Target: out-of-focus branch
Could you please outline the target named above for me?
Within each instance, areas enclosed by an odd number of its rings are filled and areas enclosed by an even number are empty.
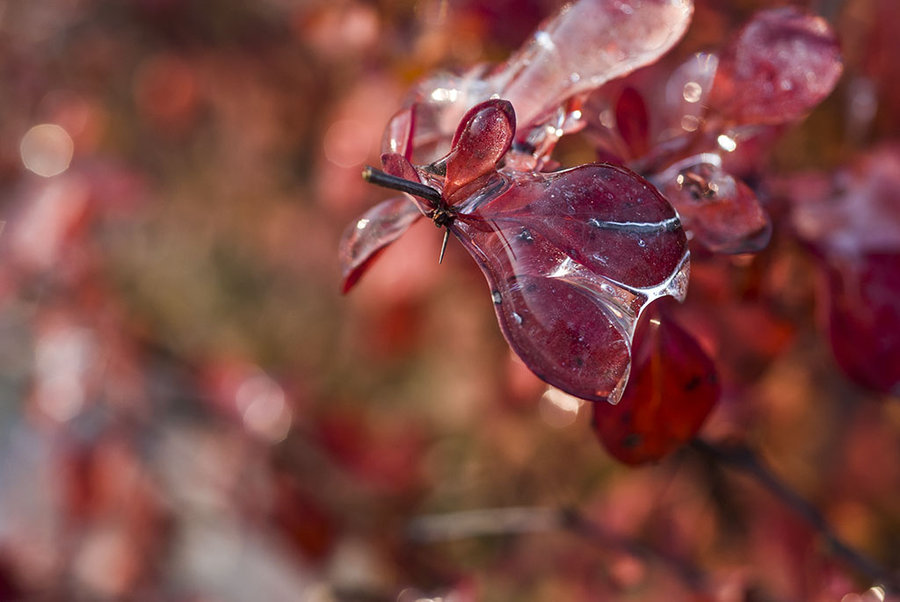
[[[699,569],[686,561],[651,547],[641,542],[612,532],[586,517],[578,509],[570,508],[513,507],[509,508],[485,509],[419,517],[410,522],[407,532],[411,539],[422,542],[434,542],[488,536],[532,533],[565,530],[575,534],[603,550],[620,552],[647,562],[655,562],[668,568],[690,587],[695,590],[702,590],[707,582],[705,574]]]
[[[818,510],[780,479],[753,450],[743,444],[716,444],[697,438],[692,443],[692,448],[706,457],[750,476],[809,523],[829,545],[835,555],[841,558],[857,571],[892,593],[900,593],[900,577],[880,565],[863,553],[851,546],[838,536]]]
[[[563,509],[561,515],[563,519],[563,525],[570,531],[604,549],[614,549],[644,560],[658,563],[665,566],[678,575],[681,580],[693,589],[698,591],[703,590],[708,581],[706,576],[702,570],[685,560],[632,539],[623,537],[607,530],[595,522],[590,520],[575,509]]]

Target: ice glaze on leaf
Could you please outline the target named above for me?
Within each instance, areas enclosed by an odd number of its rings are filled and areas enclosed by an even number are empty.
[[[372,181],[417,195],[417,208],[390,201],[371,210],[345,237],[341,247],[346,289],[352,285],[378,251],[404,231],[422,213],[456,236],[477,261],[488,280],[500,326],[512,348],[538,376],[566,392],[587,400],[617,402],[627,379],[634,324],[646,304],[666,294],[682,299],[686,289],[689,261],[686,236],[674,209],[649,182],[622,166],[591,164],[556,172],[521,171],[514,166],[497,170],[498,162],[508,153],[515,131],[515,115],[509,102],[488,100],[471,109],[460,124],[448,155],[428,165],[413,167],[401,153],[386,153],[382,159],[387,173],[366,171]]]
[[[594,89],[611,80],[625,75],[656,60],[671,48],[684,34],[692,16],[694,3],[690,0],[583,0],[566,7],[557,15],[544,23],[520,51],[513,55],[495,78],[500,96],[509,99],[515,107],[520,123],[526,131],[551,109],[561,104],[567,98]]]
[[[471,109],[461,121],[452,142],[452,151],[446,159],[446,177],[443,189],[444,196],[449,199],[457,190],[480,177],[495,170],[497,164],[510,148],[515,130],[515,114],[512,106],[507,100],[493,99],[477,105]]]
[[[771,221],[754,193],[748,186],[722,169],[718,155],[706,153],[680,161],[662,173],[651,178],[668,200],[675,206],[684,222],[685,229],[692,233],[694,239],[712,252],[729,254],[758,252],[768,244],[771,234]]]
[[[652,186],[628,169],[610,165],[593,164],[550,174],[505,173],[487,185],[496,190],[459,207],[459,214],[450,229],[479,263],[489,283],[501,329],[512,347],[531,370],[554,386],[583,399],[616,402],[627,378],[630,341],[635,321],[647,302],[664,295],[683,296],[686,284],[688,259],[687,241],[674,210]]]
[[[382,152],[386,154],[397,154],[401,155],[408,160],[412,158],[413,146],[413,140],[415,133],[415,111],[410,107],[401,110],[390,119],[384,131],[382,143]]]
[[[439,73],[421,82],[407,101],[410,114],[400,113],[392,119],[385,136],[384,151],[404,154],[418,164],[428,164],[447,153],[451,145],[451,136],[470,107],[493,97],[508,99],[515,108],[519,123],[518,140],[532,148],[538,162],[546,158],[561,135],[579,129],[581,113],[568,101],[659,59],[684,35],[693,13],[693,0],[580,0],[566,6],[557,14],[544,22],[525,44],[504,63],[495,67],[479,65],[460,75]],[[409,131],[412,151],[406,154],[402,147]]]
[[[372,208],[346,229],[339,244],[339,260],[342,267],[342,292],[348,292],[369,267],[373,259],[389,244],[401,236],[422,214],[409,196],[403,195],[380,203]]]
[[[621,462],[634,465],[658,460],[694,437],[719,398],[720,388],[714,364],[694,338],[679,326],[673,319],[651,307],[642,318],[635,335],[632,353],[633,360],[631,376],[618,405],[597,404],[594,409],[594,429],[607,451]]]
[[[762,124],[786,123],[798,119],[822,101],[833,89],[842,72],[842,63],[838,41],[833,31],[823,18],[807,14],[795,8],[788,7],[759,12],[742,30],[735,41],[721,56],[710,100],[711,104],[729,118],[739,123]]]
[[[539,233],[562,252],[593,272],[629,287],[640,288],[654,287],[665,281],[681,262],[686,248],[685,237],[679,220],[672,207],[655,188],[638,175],[623,167],[606,164],[588,164],[577,168],[544,174],[507,174],[512,184],[488,204],[462,209],[460,219],[468,224],[475,217],[503,232],[525,229],[530,234]]]

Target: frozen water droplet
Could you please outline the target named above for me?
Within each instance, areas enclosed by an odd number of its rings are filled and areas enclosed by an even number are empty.
[[[638,240],[638,246],[642,248],[645,248],[646,246],[646,241],[642,238]]]
[[[502,300],[502,297],[500,292],[495,290],[496,291],[492,291],[492,297],[493,303],[497,305],[501,304]]]
[[[512,316],[515,321],[519,326],[523,323],[523,319],[521,315],[516,312],[512,312]]]

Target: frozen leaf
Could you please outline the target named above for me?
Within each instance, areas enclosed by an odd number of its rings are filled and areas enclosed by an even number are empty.
[[[722,53],[710,101],[713,106],[728,118],[740,123],[772,124],[789,122],[798,119],[818,104],[831,92],[842,72],[842,61],[837,38],[825,20],[791,7],[761,11],[741,31],[733,44]]]
[[[688,257],[685,236],[673,210],[652,186],[624,168],[595,164],[550,174],[520,176],[506,184],[500,193],[474,208],[463,206],[451,230],[477,260],[488,281],[500,325],[512,348],[532,371],[554,386],[583,399],[617,402],[628,373],[630,340],[636,318],[645,304],[661,295],[683,296],[686,283]]]
[[[516,118],[508,101],[489,100],[474,107],[459,126],[451,153],[432,164],[414,168],[399,154],[385,154],[383,161],[392,174],[369,172],[377,183],[416,194],[420,210],[459,239],[478,262],[488,281],[501,329],[514,350],[538,376],[566,392],[585,399],[617,401],[628,373],[630,340],[635,322],[645,304],[663,295],[684,296],[689,260],[686,237],[675,211],[653,186],[626,168],[596,163],[549,174],[496,168],[497,161],[508,151],[514,132]],[[345,237],[344,270],[349,285],[380,249],[406,227],[397,216],[414,215],[388,202],[363,218],[362,229]],[[368,230],[374,217],[378,219],[370,237]]]
[[[521,50],[510,58],[501,72],[494,76],[500,96],[509,99],[516,109],[520,123],[526,130],[568,97],[590,91],[613,79],[624,76],[638,68],[653,62],[669,50],[684,34],[692,16],[693,4],[691,0],[583,0],[563,9],[558,15],[543,24]]]
[[[712,251],[719,253],[741,253],[756,252],[767,246],[771,233],[771,223],[753,191],[742,182],[723,170],[718,155],[705,153],[678,162],[660,174],[650,178],[678,211],[693,239]]]
[[[339,258],[342,268],[342,289],[345,293],[352,288],[378,254],[389,244],[405,233],[414,222],[423,215],[409,197],[404,195],[380,203],[368,211],[345,230],[339,246]]]

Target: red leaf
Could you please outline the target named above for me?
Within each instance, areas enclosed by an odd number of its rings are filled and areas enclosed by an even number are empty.
[[[761,12],[743,28],[733,45],[729,46],[721,56],[710,103],[728,117],[740,123],[784,123],[798,119],[818,104],[832,91],[843,70],[839,46],[835,34],[823,18],[803,13],[795,8],[788,7]]]
[[[649,150],[649,118],[646,105],[641,94],[631,87],[626,87],[619,96],[615,108],[615,115],[617,128],[624,142],[628,145],[632,157],[641,157],[647,154]]]
[[[632,373],[618,405],[597,404],[594,409],[594,427],[603,445],[612,456],[627,464],[638,464],[658,460],[694,437],[719,398],[720,389],[714,364],[693,337],[655,306],[651,306],[641,320],[634,339]]]

